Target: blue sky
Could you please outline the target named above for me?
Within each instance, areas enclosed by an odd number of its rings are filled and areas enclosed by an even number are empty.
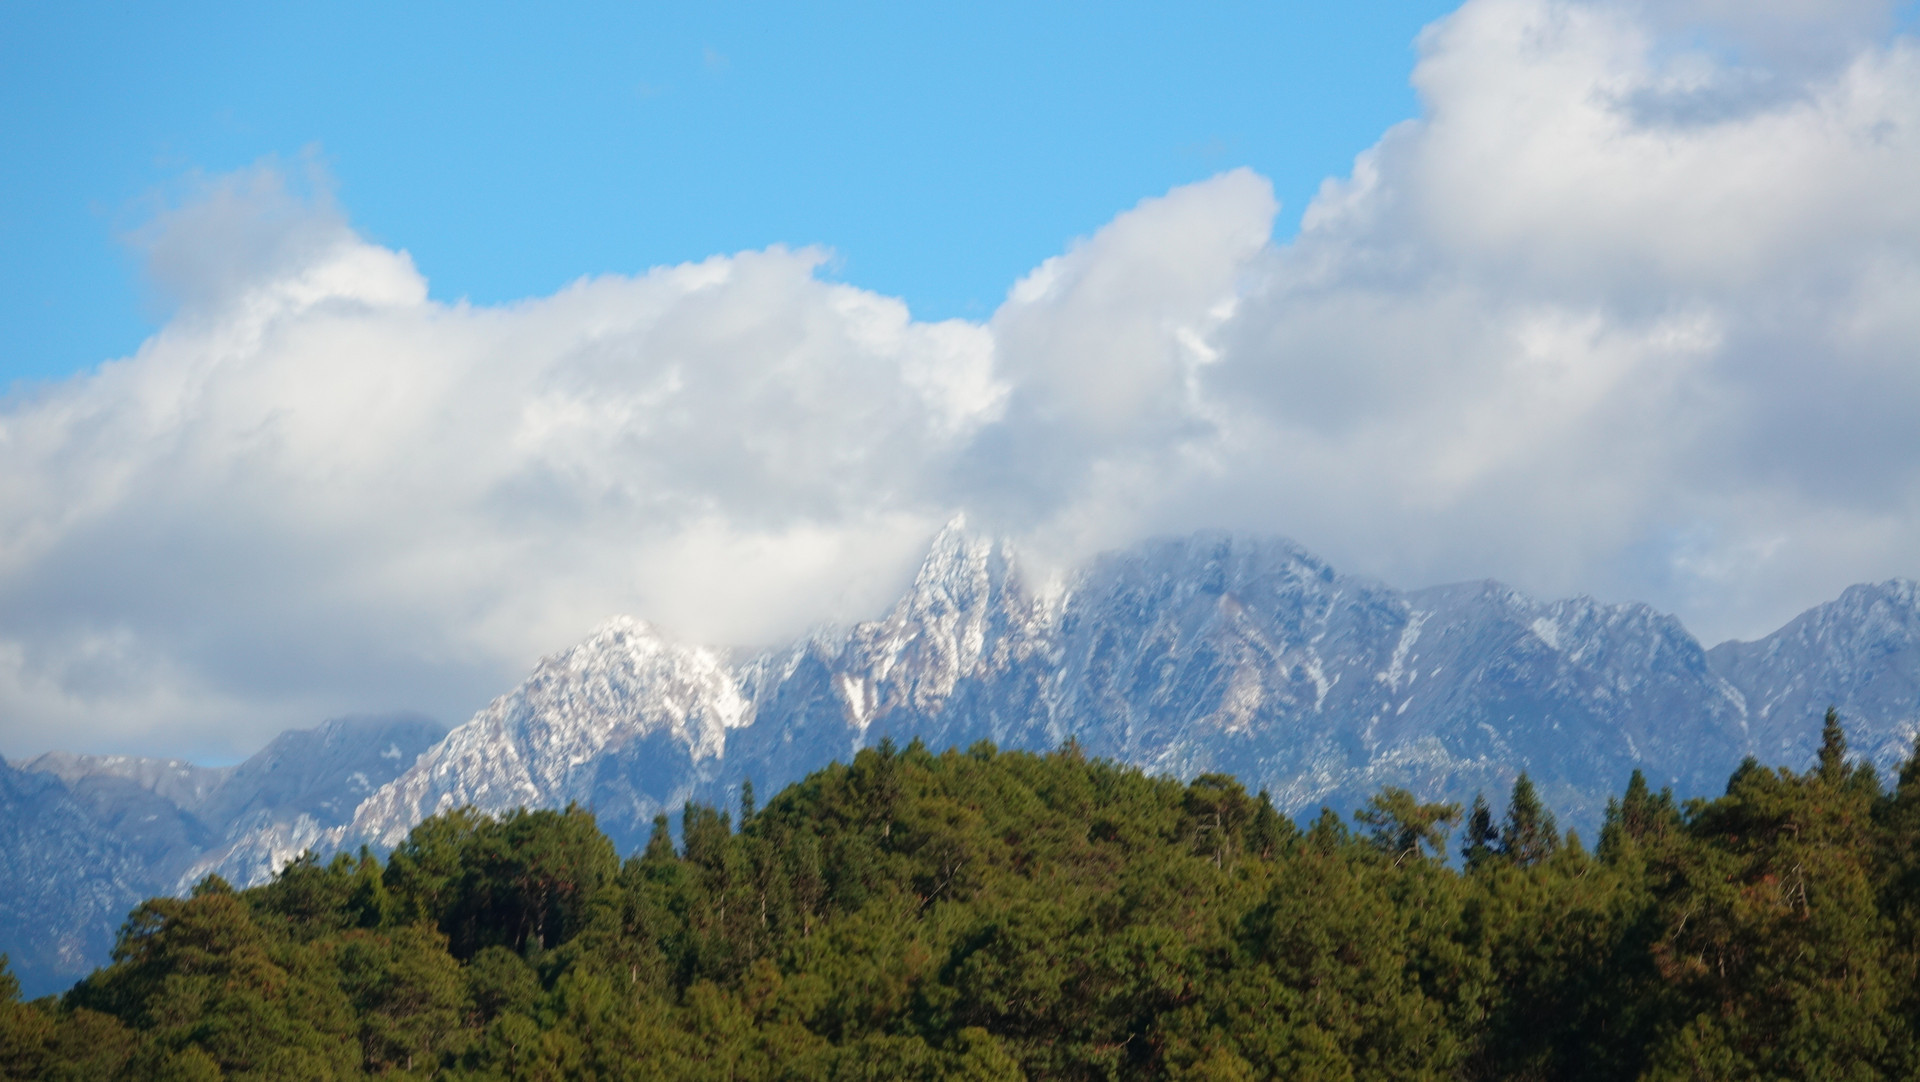
[[[1920,577],[1920,8],[1892,0],[1463,0],[1461,4],[546,7],[0,4],[0,604],[0,755],[67,749],[233,759],[284,729],[354,712],[415,710],[456,723],[612,614],[633,614],[686,641],[749,648],[886,611],[941,527],[956,518],[1008,540],[1039,576],[1148,536],[1217,529],[1290,537],[1342,570],[1407,588],[1492,577],[1546,599],[1581,594],[1673,612],[1704,642],[1757,637],[1856,582]]]
[[[1270,177],[1285,208],[1277,228],[1287,233],[1316,187],[1418,106],[1408,83],[1417,31],[1449,8],[1443,3],[1381,0],[1364,4],[592,4],[552,11],[502,4],[10,4],[0,11],[0,150],[9,165],[0,175],[0,380],[56,377],[132,351],[168,309],[146,289],[124,237],[204,174],[221,174],[272,156],[292,166],[317,158],[358,228],[372,240],[410,251],[438,298],[494,303],[546,293],[583,275],[637,270],[776,243],[831,245],[839,259],[827,272],[908,301],[918,317],[987,316],[1019,274],[1144,196],[1242,164]]]

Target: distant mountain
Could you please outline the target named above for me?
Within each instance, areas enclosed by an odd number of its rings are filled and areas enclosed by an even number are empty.
[[[56,990],[102,963],[131,905],[156,894],[181,893],[211,871],[242,883],[266,879],[283,861],[347,822],[361,799],[392,780],[447,732],[444,726],[417,716],[342,718],[312,730],[284,732],[259,753],[237,766],[211,769],[176,760],[52,753],[14,765],[0,763],[0,816],[12,833],[0,847],[0,944],[29,995]]]
[[[1708,654],[1713,668],[1742,691],[1752,732],[1752,752],[1764,761],[1803,761],[1811,756],[1818,743],[1817,730],[1808,722],[1835,704],[1848,721],[1852,746],[1885,767],[1897,763],[1912,750],[1920,693],[1920,585],[1906,579],[1850,587],[1837,599],[1809,610],[1757,643],[1731,642],[1714,647]]]
[[[726,804],[745,778],[769,790],[880,739],[1044,749],[1074,738],[1086,752],[1184,776],[1223,770],[1269,790],[1286,811],[1352,807],[1388,783],[1463,802],[1483,790],[1497,803],[1519,769],[1528,770],[1564,821],[1589,831],[1635,767],[1683,794],[1716,792],[1744,754],[1792,763],[1809,757],[1825,705],[1839,705],[1861,750],[1885,767],[1905,757],[1920,715],[1920,614],[1911,582],[1856,588],[1760,642],[1705,649],[1673,618],[1640,604],[1608,605],[1586,598],[1544,603],[1490,581],[1405,592],[1337,572],[1288,541],[1203,534],[1109,553],[1062,581],[1029,581],[1006,546],[952,528],[937,538],[909,593],[883,618],[750,657],[674,642],[646,624],[623,617],[556,657],[363,804],[329,843],[391,845],[423,816],[468,803],[493,812],[523,805],[588,804],[621,845],[638,846],[652,817],[691,798]]]
[[[469,804],[495,812],[523,806],[562,806],[573,801],[600,809],[609,823],[625,827],[622,842],[659,807],[684,800],[712,778],[700,771],[723,755],[729,729],[750,720],[750,707],[718,652],[672,643],[638,620],[614,619],[582,645],[541,662],[526,681],[426,752],[411,767],[361,804],[350,827],[332,836],[387,848],[398,843],[415,822],[437,812]]]
[[[448,732],[445,726],[421,716],[341,718],[314,729],[283,733],[260,752],[239,765],[193,812],[201,821],[219,827],[219,841],[198,853],[175,877],[172,890],[180,893],[211,872],[237,883],[253,883],[269,877],[291,857],[322,841],[328,831],[350,822],[360,802],[396,778]]]
[[[1202,534],[1114,551],[1061,578],[1030,577],[1008,545],[954,527],[939,534],[907,594],[883,617],[752,655],[679,642],[636,618],[613,618],[579,645],[541,661],[521,685],[448,734],[422,719],[372,719],[284,735],[251,761],[222,771],[169,761],[48,755],[8,774],[7,797],[35,827],[0,858],[0,882],[56,882],[61,864],[41,850],[95,854],[67,872],[80,889],[64,910],[44,891],[27,907],[68,939],[18,940],[37,957],[99,961],[111,927],[98,915],[145,893],[182,890],[211,870],[241,884],[261,881],[299,851],[394,846],[421,818],[456,807],[589,806],[624,851],[642,845],[654,816],[695,800],[732,806],[744,779],[768,792],[881,739],[949,747],[988,739],[1004,748],[1051,749],[1072,738],[1088,753],[1186,777],[1211,770],[1233,773],[1292,813],[1352,808],[1388,783],[1463,803],[1482,790],[1497,805],[1519,770],[1527,770],[1563,822],[1589,833],[1635,767],[1684,796],[1717,792],[1745,754],[1785,765],[1810,761],[1826,705],[1841,709],[1856,750],[1886,769],[1906,757],[1920,723],[1920,593],[1911,581],[1856,586],[1760,641],[1705,648],[1673,618],[1643,605],[1576,599],[1543,603],[1492,581],[1404,592],[1341,573],[1287,541]]]
[[[132,905],[152,892],[143,862],[110,825],[97,822],[86,805],[72,796],[57,777],[0,763],[0,819],[8,832],[0,850],[0,946],[28,997],[58,990],[106,961],[115,933]]]

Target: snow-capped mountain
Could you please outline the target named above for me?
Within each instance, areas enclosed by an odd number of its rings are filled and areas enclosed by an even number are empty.
[[[116,931],[131,907],[151,892],[142,859],[120,840],[112,826],[95,822],[86,806],[72,796],[57,777],[0,762],[0,819],[8,830],[0,851],[0,947],[28,997],[56,991],[106,960]]]
[[[1064,576],[1030,576],[1009,546],[953,526],[938,535],[908,592],[881,618],[752,654],[682,642],[635,618],[614,618],[577,646],[541,661],[526,681],[448,734],[421,720],[337,724],[282,738],[242,766],[215,771],[171,761],[45,756],[0,778],[0,800],[32,826],[0,854],[0,889],[23,882],[43,901],[23,904],[70,929],[59,957],[100,961],[111,928],[96,914],[216,871],[237,883],[259,882],[299,851],[393,846],[422,818],[449,809],[590,806],[624,851],[643,845],[653,817],[693,799],[730,806],[744,779],[768,793],[866,745],[919,739],[936,749],[990,740],[1004,748],[1051,749],[1072,738],[1087,753],[1186,777],[1213,770],[1233,773],[1292,813],[1351,808],[1388,783],[1463,802],[1482,790],[1497,804],[1519,769],[1528,770],[1563,821],[1588,832],[1635,767],[1685,796],[1716,791],[1745,754],[1788,765],[1811,760],[1822,713],[1832,703],[1846,716],[1854,747],[1885,769],[1905,758],[1920,722],[1920,588],[1906,580],[1852,588],[1760,641],[1705,648],[1673,618],[1640,604],[1536,600],[1492,581],[1404,591],[1338,572],[1288,541],[1209,534],[1155,541],[1107,554]],[[72,906],[57,908],[45,846],[80,855]]]
[[[622,617],[608,622],[582,644],[541,662],[527,680],[425,753],[407,770],[361,804],[344,836],[387,848],[398,842],[416,821],[437,812],[468,805],[494,812],[525,806],[561,806],[572,802],[603,809],[610,824],[646,820],[667,804],[684,800],[710,775],[702,771],[723,755],[729,731],[751,719],[750,706],[719,652],[674,643],[641,621]]]
[[[1287,541],[1202,534],[1111,552],[1062,580],[1029,581],[1008,546],[953,527],[939,535],[908,593],[881,619],[750,657],[670,642],[644,624],[619,620],[552,660],[361,807],[338,844],[392,844],[425,815],[467,802],[493,812],[519,806],[590,805],[623,847],[639,845],[651,818],[692,798],[725,804],[745,779],[768,791],[883,739],[948,748],[988,739],[1005,748],[1051,749],[1071,737],[1088,753],[1183,776],[1223,770],[1264,788],[1288,811],[1352,807],[1388,783],[1463,802],[1482,790],[1497,802],[1519,769],[1529,770],[1564,821],[1589,829],[1635,767],[1684,794],[1714,792],[1747,753],[1792,762],[1809,755],[1827,702],[1849,716],[1857,746],[1886,767],[1906,755],[1920,709],[1920,622],[1911,583],[1856,588],[1761,642],[1706,649],[1673,618],[1645,606],[1578,599],[1542,603],[1491,581],[1406,592],[1343,575]]]
[[[1850,725],[1852,745],[1884,766],[1901,761],[1913,748],[1920,698],[1920,585],[1908,579],[1851,586],[1837,599],[1804,612],[1775,633],[1757,642],[1728,642],[1708,652],[1714,668],[1745,694],[1753,735],[1752,750],[1763,762],[1803,760],[1812,755],[1819,735],[1805,720],[1836,704]]]
[[[262,881],[307,848],[331,849],[331,839],[362,802],[384,788],[446,734],[446,727],[422,716],[402,716],[338,719],[314,729],[284,732],[260,752],[236,767],[204,801],[188,810],[219,833],[219,838],[173,872],[173,891],[182,893],[210,872],[242,884]]]

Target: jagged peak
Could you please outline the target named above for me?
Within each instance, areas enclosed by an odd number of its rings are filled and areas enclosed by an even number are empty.
[[[896,624],[904,620],[917,620],[946,609],[973,610],[987,604],[1017,578],[1015,554],[1008,539],[970,531],[964,515],[956,515],[931,539],[926,555],[917,571],[910,589],[882,623]]]
[[[1881,582],[1856,584],[1845,589],[1837,600],[1819,608],[1830,610],[1841,607],[1860,607],[1884,602],[1910,609],[1920,609],[1920,582],[1905,578],[1893,578]]]
[[[647,620],[619,613],[605,619],[584,639],[571,646],[542,658],[535,671],[560,669],[577,671],[602,666],[617,658],[633,663],[648,661],[698,669],[725,669],[730,663],[730,650],[688,641]]]
[[[1875,583],[1861,583],[1847,587],[1838,597],[1805,610],[1771,633],[1754,640],[1730,640],[1713,648],[1723,654],[1755,649],[1771,652],[1786,650],[1795,641],[1811,642],[1837,635],[1843,640],[1850,640],[1862,634],[1883,634],[1887,626],[1883,621],[1891,619],[1898,626],[1920,618],[1920,583],[1907,578],[1894,578]]]
[[[915,577],[915,587],[948,581],[958,569],[969,569],[981,562],[997,548],[1005,548],[1004,540],[971,531],[967,528],[967,517],[963,513],[954,515],[934,536],[929,543],[928,550]]]
[[[194,805],[204,800],[238,770],[237,766],[206,767],[181,759],[144,757],[124,755],[93,755],[51,751],[16,765],[19,769],[58,778],[62,784],[71,788],[85,780],[106,777],[125,781],[183,806]]]
[[[1175,571],[1203,570],[1219,579],[1243,582],[1277,575],[1297,581],[1316,580],[1330,584],[1339,577],[1330,566],[1289,538],[1273,534],[1248,534],[1219,530],[1205,530],[1183,535],[1164,535],[1147,538],[1127,547],[1100,553],[1079,572],[1087,577],[1118,573],[1125,575],[1162,575]]]
[[[588,637],[569,649],[575,650],[600,642],[620,640],[633,637],[671,641],[671,637],[649,621],[629,614],[614,614],[604,619],[589,632]]]

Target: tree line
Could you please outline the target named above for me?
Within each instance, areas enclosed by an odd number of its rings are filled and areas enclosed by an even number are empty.
[[[1348,822],[1328,809],[1302,827],[1223,774],[1183,783],[1084,756],[1072,745],[1050,755],[880,745],[796,782],[759,808],[748,785],[735,812],[689,804],[677,841],[661,816],[645,849],[623,861],[586,811],[454,812],[424,821],[384,861],[369,853],[294,860],[270,883],[240,892],[211,877],[185,898],[154,898],[132,911],[108,964],[61,996],[26,1002],[0,968],[0,1073],[18,1080],[633,1079],[1867,1079],[1920,1077],[1920,758],[1886,781],[1848,757],[1842,727],[1829,711],[1817,761],[1801,769],[1742,763],[1719,798],[1679,802],[1634,775],[1611,805],[1594,849],[1558,829],[1523,774],[1499,815],[1482,799],[1466,811],[1387,787]]]

